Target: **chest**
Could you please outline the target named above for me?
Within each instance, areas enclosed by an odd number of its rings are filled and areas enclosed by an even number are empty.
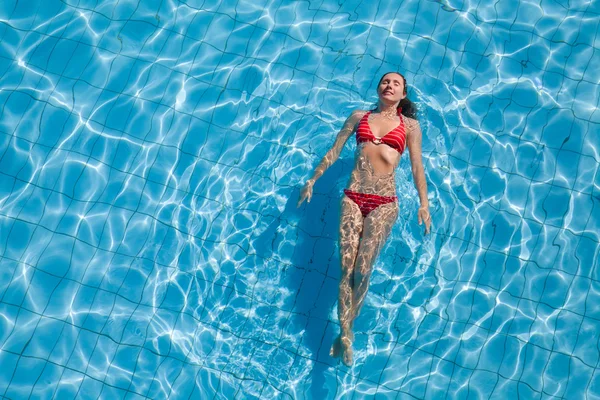
[[[373,136],[380,139],[385,137],[386,135],[391,134],[396,136],[404,134],[402,115],[401,115],[396,119],[376,118],[372,115],[368,115],[365,121],[365,125]]]
[[[369,142],[382,148],[381,152],[384,153],[390,150],[402,153],[404,149],[406,140],[406,135],[404,122],[401,115],[395,120],[391,120],[383,118],[369,119],[369,114],[366,114],[361,120],[358,125],[356,133],[357,144]]]

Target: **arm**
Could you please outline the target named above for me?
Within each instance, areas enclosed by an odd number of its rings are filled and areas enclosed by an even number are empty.
[[[421,205],[418,212],[419,224],[423,221],[425,221],[427,234],[429,231],[430,223],[429,206],[427,194],[427,184],[422,161],[422,134],[419,123],[418,121],[407,118],[407,143],[410,155],[411,167],[416,189],[417,189]]]
[[[365,111],[356,110],[347,118],[343,126],[339,132],[332,147],[325,155],[314,171],[313,177],[307,180],[301,191],[297,205],[298,208],[305,199],[310,202],[312,195],[312,189],[316,180],[320,178],[324,173],[338,158],[345,144],[354,131],[356,125],[364,115]]]
[[[339,132],[332,146],[315,169],[313,177],[308,180],[314,184],[324,173],[338,158],[345,144],[354,131],[356,125],[364,114],[364,111],[355,110],[346,120],[343,126]]]

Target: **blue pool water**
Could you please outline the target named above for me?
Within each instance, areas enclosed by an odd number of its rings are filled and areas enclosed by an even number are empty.
[[[0,398],[189,399],[275,398],[288,399],[600,399],[600,259],[600,110],[600,1],[407,1],[374,3],[361,1],[4,0],[0,8]],[[366,302],[356,323],[355,364],[349,369],[327,355],[338,329],[336,295],[340,273],[337,234],[341,194],[351,169],[356,144],[350,139],[337,163],[317,182],[312,203],[296,208],[299,188],[328,149],[351,110],[369,108],[376,101],[375,86],[382,73],[397,70],[407,76],[410,98],[418,104],[433,223],[432,235],[424,238],[415,218],[418,202],[406,154],[396,175],[402,212],[376,264]]]

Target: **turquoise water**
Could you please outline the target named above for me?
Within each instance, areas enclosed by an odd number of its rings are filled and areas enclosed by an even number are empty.
[[[5,1],[0,7],[0,398],[188,399],[278,398],[287,399],[565,399],[600,398],[600,293],[599,260],[600,222],[599,1],[457,1],[345,2],[119,0]],[[407,77],[410,97],[420,108],[424,156],[433,221],[432,235],[425,238],[415,220],[418,203],[406,154],[396,175],[401,211],[391,236],[376,263],[366,303],[356,323],[355,363],[351,369],[328,357],[329,348],[338,331],[336,305],[339,262],[337,233],[341,194],[351,169],[356,144],[352,137],[338,160],[317,183],[312,202],[296,210],[299,187],[310,175],[353,108],[370,108],[376,99],[375,86],[382,73],[397,70]]]

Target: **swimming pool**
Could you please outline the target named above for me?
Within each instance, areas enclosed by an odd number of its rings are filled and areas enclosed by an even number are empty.
[[[598,328],[600,317],[599,243],[600,203],[598,82],[600,2],[474,2],[242,1],[25,1],[6,0],[0,8],[0,398],[36,398],[195,398],[404,399],[475,398],[575,399],[600,397]],[[383,72],[398,70],[408,77],[409,97],[420,106],[424,156],[433,221],[432,235],[424,238],[416,221],[417,199],[406,154],[397,173],[400,216],[376,264],[365,305],[356,323],[355,364],[349,369],[327,353],[338,329],[335,311],[339,273],[337,238],[340,198],[351,167],[355,145],[350,139],[339,161],[318,181],[311,204],[295,209],[299,188],[322,157],[351,109],[371,107],[376,98],[374,85]]]

